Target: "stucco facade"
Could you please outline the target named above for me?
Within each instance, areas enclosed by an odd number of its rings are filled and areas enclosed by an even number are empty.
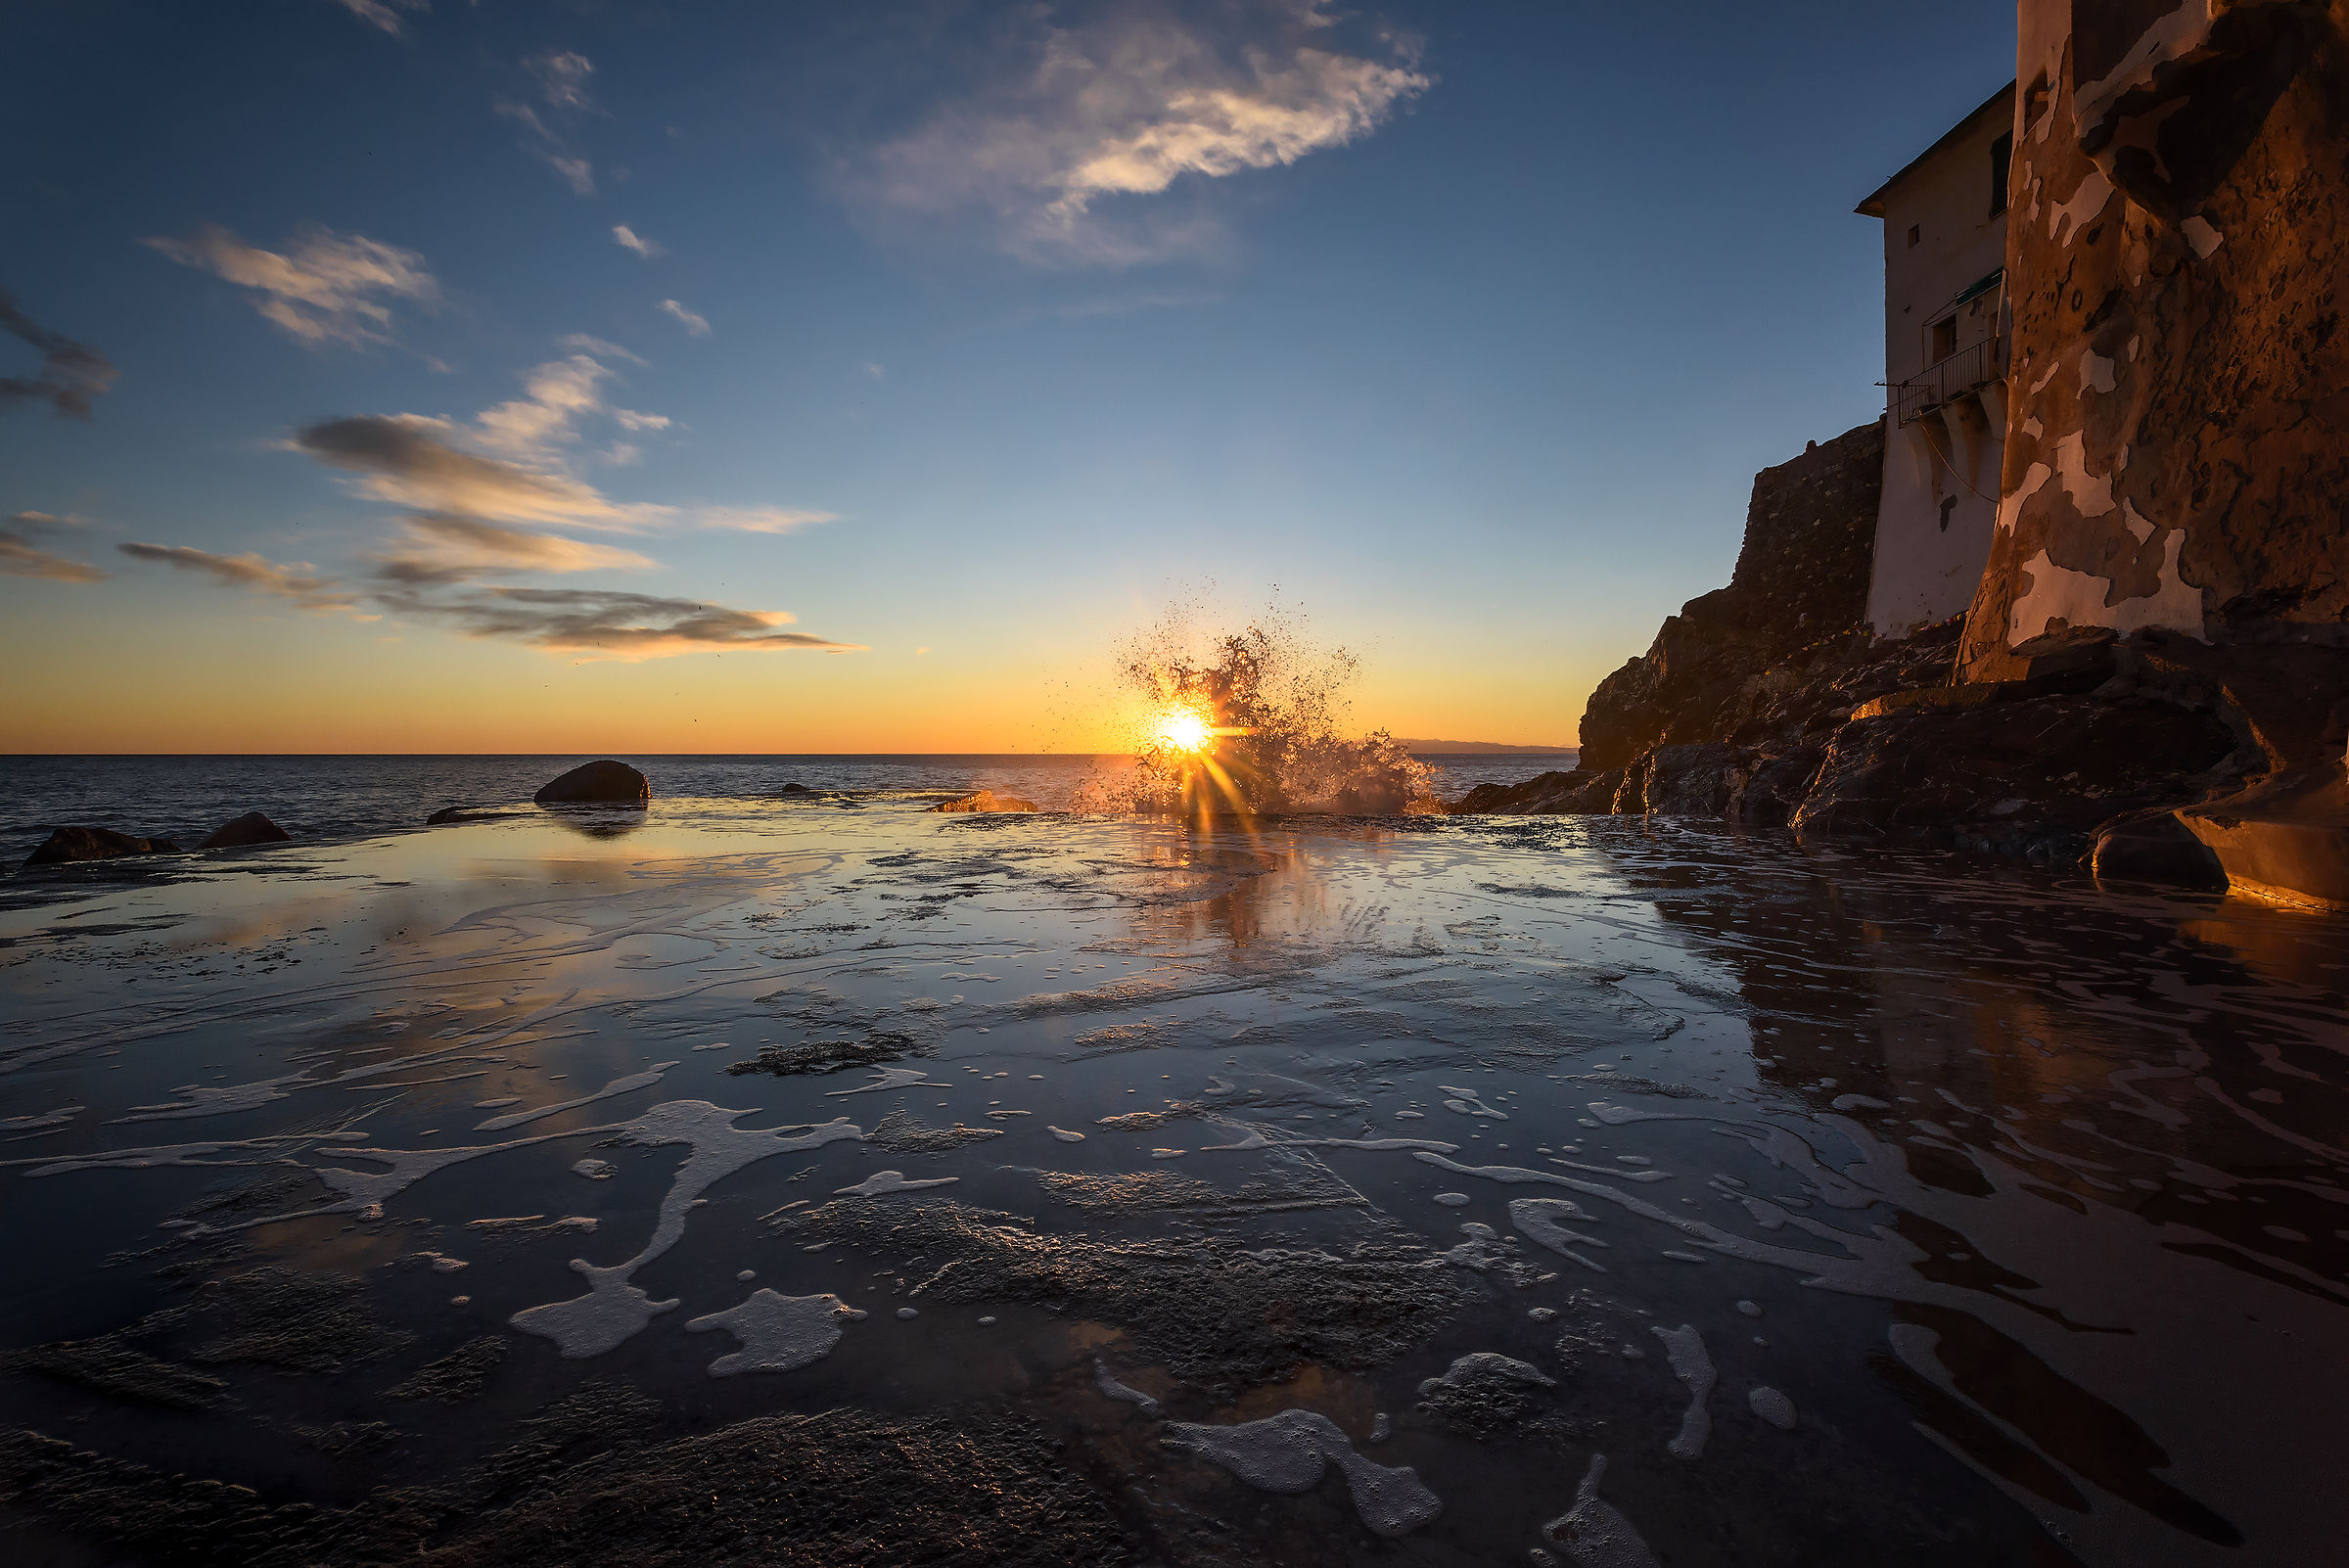
[[[1984,104],[1858,207],[1859,212],[1883,220],[1885,268],[1885,459],[1866,621],[1878,636],[1896,636],[1965,612],[1980,579],[1995,530],[2005,430],[2004,346],[2005,192],[2014,93],[2010,85]]]

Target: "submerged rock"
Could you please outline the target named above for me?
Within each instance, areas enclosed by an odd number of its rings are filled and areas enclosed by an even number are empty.
[[[566,772],[539,789],[532,799],[539,805],[604,804],[643,806],[650,802],[649,784],[644,774],[633,767],[615,761],[606,760],[584,763]]]
[[[22,863],[25,867],[104,859],[141,854],[178,853],[178,847],[172,840],[158,838],[138,838],[98,827],[70,826],[58,828]]]
[[[1006,813],[1034,812],[1038,810],[1035,804],[1019,797],[984,789],[956,799],[940,804],[928,809],[937,812],[953,813],[964,812]]]
[[[202,850],[232,848],[290,841],[291,836],[264,814],[256,810],[243,814],[223,824],[197,847]]]
[[[1293,1408],[1257,1421],[1221,1426],[1171,1422],[1163,1442],[1169,1449],[1205,1458],[1253,1488],[1278,1494],[1305,1493],[1321,1480],[1331,1463],[1340,1468],[1360,1521],[1381,1539],[1397,1539],[1428,1524],[1442,1513],[1442,1501],[1409,1467],[1385,1467],[1359,1456],[1346,1434],[1328,1416],[1310,1409]]]

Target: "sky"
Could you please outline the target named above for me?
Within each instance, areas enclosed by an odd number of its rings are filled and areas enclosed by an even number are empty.
[[[1353,718],[1405,736],[1570,745],[1589,691],[1685,600],[1728,580],[1753,475],[1881,412],[1882,233],[1854,204],[2012,75],[2011,3],[1589,5],[1578,0],[1366,5],[1282,0],[728,5],[710,0],[15,0],[0,86],[0,752],[1009,752],[1108,749],[1116,731],[1103,704],[1118,648],[1179,602],[1216,626],[1276,602],[1362,662]]]

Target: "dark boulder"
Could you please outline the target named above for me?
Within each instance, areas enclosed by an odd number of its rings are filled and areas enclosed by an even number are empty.
[[[533,798],[537,805],[603,805],[645,806],[650,802],[649,784],[644,774],[629,765],[607,760],[584,763],[556,778],[536,792]]]
[[[466,810],[463,807],[451,806],[433,812],[427,819],[427,825],[443,825],[452,824],[465,819]]]
[[[2171,810],[2159,810],[2107,825],[2096,835],[2091,864],[2097,881],[2142,881],[2193,887],[2226,887],[2229,876],[2219,857]]]
[[[1659,747],[1642,759],[1636,769],[1639,793],[1638,809],[1653,815],[1723,817],[1746,781],[1751,756],[1739,747],[1721,744],[1690,744]]]
[[[252,811],[237,817],[225,823],[198,846],[203,850],[236,848],[290,841],[291,836],[260,811]]]
[[[59,828],[22,863],[26,867],[104,859],[139,854],[179,853],[175,842],[159,838],[137,838],[99,827],[70,826]]]

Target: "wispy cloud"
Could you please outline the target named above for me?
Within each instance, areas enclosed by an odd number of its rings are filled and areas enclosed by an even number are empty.
[[[647,530],[673,519],[676,508],[611,501],[590,485],[563,474],[508,462],[464,449],[452,442],[458,429],[450,422],[418,415],[347,416],[298,429],[293,444],[326,465],[361,476],[359,489],[377,499],[421,511],[474,516],[508,523],[572,525],[622,531]]]
[[[658,308],[677,320],[692,337],[704,337],[710,334],[711,326],[706,318],[681,304],[678,300],[672,299],[660,301]]]
[[[0,289],[0,329],[21,340],[42,356],[38,372],[28,377],[0,377],[0,406],[24,398],[49,402],[56,417],[90,419],[92,399],[106,392],[119,374],[113,365],[94,349],[39,325],[23,314],[9,292]]]
[[[432,309],[439,302],[439,289],[422,254],[356,234],[341,235],[314,225],[299,231],[286,254],[247,245],[229,230],[213,224],[185,239],[152,238],[140,242],[178,262],[208,272],[254,293],[253,307],[264,318],[310,346],[340,344],[355,346],[390,342],[392,313],[389,300],[405,300]]]
[[[589,85],[596,68],[585,56],[571,51],[552,51],[524,60],[523,67],[530,78],[539,104],[553,115],[554,124],[530,103],[504,98],[493,100],[493,111],[524,125],[527,134],[521,146],[544,161],[578,195],[593,195],[596,188],[592,161],[576,149],[562,125],[597,109]]]
[[[612,232],[617,243],[644,259],[652,259],[667,254],[666,248],[634,232],[628,224],[614,224]]]
[[[637,354],[607,341],[584,333],[574,333],[557,340],[557,346],[603,358],[617,358],[644,368],[649,362]]]
[[[68,582],[86,583],[104,580],[109,575],[95,567],[43,549],[33,541],[32,535],[53,532],[71,521],[36,511],[20,511],[0,525],[0,575]]]
[[[521,642],[551,651],[626,662],[704,652],[865,652],[861,646],[778,628],[795,623],[786,613],[739,610],[683,599],[614,591],[548,589],[496,586],[432,597],[396,588],[378,594],[379,602],[392,614],[438,622],[469,636]]]
[[[693,515],[702,527],[761,533],[784,533],[806,527],[838,521],[838,515],[830,512],[770,507],[704,507]]]
[[[299,607],[311,610],[347,610],[355,607],[358,599],[333,578],[305,563],[284,564],[272,562],[254,552],[229,557],[192,547],[129,542],[116,545],[120,552],[135,559],[167,565],[177,570],[210,577],[215,582],[286,599]]]
[[[385,579],[411,585],[470,581],[495,572],[516,571],[561,574],[601,570],[650,570],[656,563],[637,552],[551,534],[497,526],[474,517],[424,512],[403,519],[404,532],[393,551],[379,559],[376,573]]]
[[[392,35],[400,35],[404,30],[404,22],[400,12],[429,12],[429,0],[332,0],[352,16]]]
[[[1012,68],[973,96],[945,107],[916,131],[874,150],[849,178],[866,208],[937,220],[977,214],[1011,253],[1044,264],[1128,264],[1210,248],[1221,232],[1211,216],[1116,204],[1115,199],[1159,196],[1188,176],[1194,183],[1284,164],[1362,138],[1430,84],[1409,45],[1390,36],[1372,38],[1360,53],[1340,47],[1340,27],[1321,0],[1241,0],[1200,21],[1154,4],[1119,5],[1074,24],[1055,24],[1041,7]]]

